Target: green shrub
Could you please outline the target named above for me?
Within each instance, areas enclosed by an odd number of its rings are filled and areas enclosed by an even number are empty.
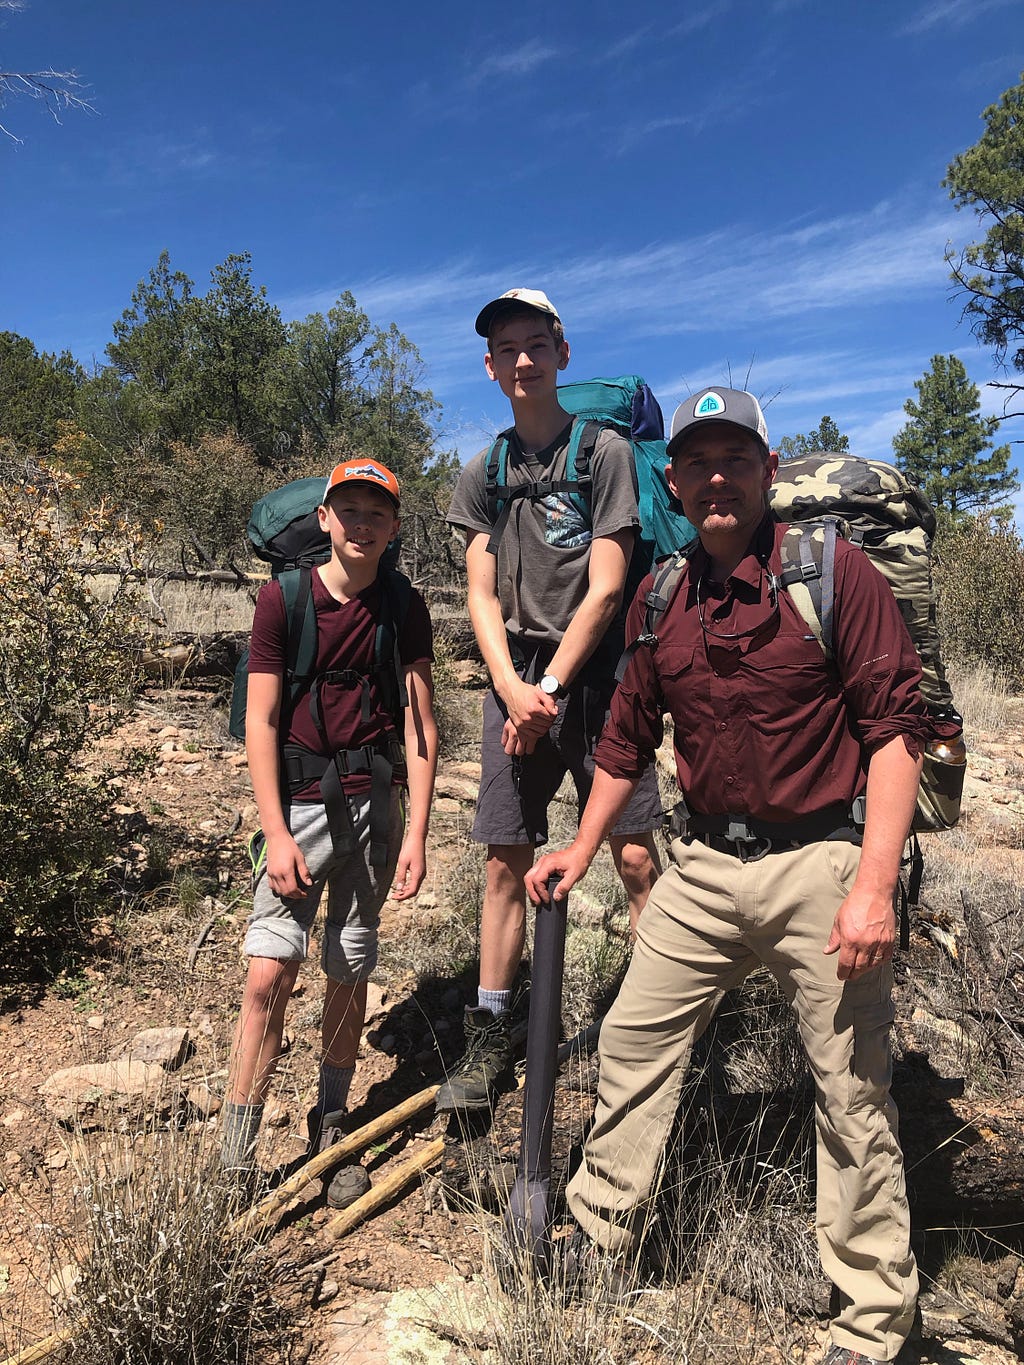
[[[939,624],[946,660],[982,662],[1001,675],[1014,687],[1024,686],[1024,543],[1012,527],[990,524],[986,518],[978,518],[940,528],[936,538],[935,577],[940,599]]]
[[[66,475],[12,468],[9,460],[0,471],[0,834],[0,932],[14,957],[40,956],[38,939],[57,932],[68,943],[75,920],[88,918],[107,873],[110,840],[103,824],[110,795],[91,746],[119,722],[140,685],[140,644],[144,626],[131,576],[142,551],[135,531],[102,508],[68,512],[76,488]],[[82,572],[102,564],[113,570],[100,581]]]

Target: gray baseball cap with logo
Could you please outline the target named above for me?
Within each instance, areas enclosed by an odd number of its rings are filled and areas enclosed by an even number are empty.
[[[697,426],[706,422],[724,422],[745,429],[754,435],[764,448],[766,453],[770,451],[767,429],[763,413],[757,399],[748,392],[722,387],[712,387],[688,398],[676,408],[672,419],[667,452],[672,459],[681,446],[685,438]]]

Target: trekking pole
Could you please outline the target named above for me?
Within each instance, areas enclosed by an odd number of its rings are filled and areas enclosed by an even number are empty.
[[[547,880],[548,901],[538,905],[535,924],[520,1154],[517,1175],[504,1221],[505,1233],[511,1245],[525,1252],[539,1275],[545,1276],[550,1268],[550,1186],[555,1074],[561,1021],[561,1005],[565,944],[567,900],[555,900],[554,889],[562,879],[558,873]]]

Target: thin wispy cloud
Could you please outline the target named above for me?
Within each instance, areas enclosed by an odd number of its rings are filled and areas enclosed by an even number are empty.
[[[946,31],[963,27],[987,13],[1016,4],[1019,0],[931,0],[910,17],[897,31],[902,35],[913,36],[939,29]]]
[[[782,329],[791,337],[816,336],[819,330],[857,309],[860,313],[926,292],[941,294],[947,284],[943,250],[952,228],[950,211],[923,218],[910,206],[885,205],[870,213],[828,218],[818,223],[768,232],[737,224],[708,233],[652,243],[630,251],[594,253],[565,260],[521,258],[485,268],[472,258],[451,259],[412,274],[381,274],[278,301],[287,318],[327,309],[346,286],[375,322],[394,319],[429,360],[429,381],[439,392],[457,393],[477,379],[481,348],[471,323],[481,303],[513,286],[543,287],[561,310],[571,341],[592,353],[629,351],[632,342],[664,339],[665,350],[679,352],[703,337],[731,338],[730,347],[751,336],[757,348]],[[822,392],[853,384],[851,367],[832,342],[815,363],[810,354],[802,369],[802,384],[820,374]],[[790,379],[760,363],[756,371],[766,390]],[[865,383],[886,387],[883,361]],[[686,390],[678,371],[665,389],[682,394]],[[734,365],[747,363],[746,353],[728,355]],[[900,365],[900,391],[906,388],[906,374]],[[706,372],[694,375],[695,383],[707,382]]]
[[[559,55],[558,49],[534,39],[516,48],[506,51],[494,53],[475,62],[470,81],[474,86],[494,77],[514,76],[521,77],[530,74]]]
[[[724,16],[734,7],[733,0],[711,0],[699,8],[694,7],[687,15],[665,29],[665,38],[686,36],[707,28]]]

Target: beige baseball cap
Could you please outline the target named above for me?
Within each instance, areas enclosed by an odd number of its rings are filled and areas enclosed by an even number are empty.
[[[475,328],[479,335],[486,338],[496,315],[505,309],[516,305],[533,309],[549,316],[560,322],[560,317],[555,307],[542,291],[523,288],[514,288],[488,303],[480,312],[476,319]]]

